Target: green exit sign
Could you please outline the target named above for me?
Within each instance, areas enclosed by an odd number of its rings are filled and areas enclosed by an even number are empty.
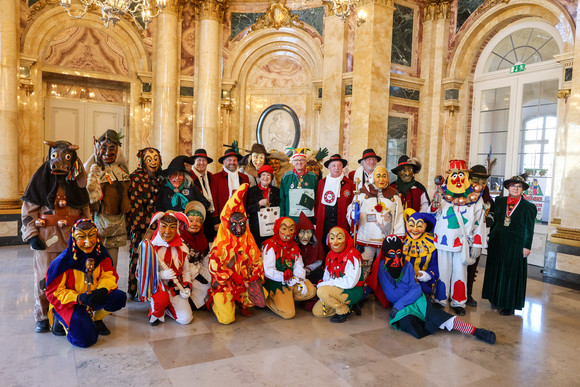
[[[525,64],[523,63],[521,64],[517,64],[511,67],[510,72],[511,73],[516,73],[521,72],[525,70]]]

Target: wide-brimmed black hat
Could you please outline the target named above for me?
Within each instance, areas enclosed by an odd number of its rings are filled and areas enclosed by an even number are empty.
[[[190,164],[194,164],[194,157],[181,155],[174,158],[166,169],[162,170],[159,174],[164,177],[169,177],[172,173],[176,172],[181,171],[185,173],[189,173],[185,166],[185,163]]]
[[[208,156],[206,150],[202,148],[195,150],[193,157],[192,155],[191,158],[194,162],[196,158],[201,157],[206,158],[208,164],[212,163],[213,161],[213,159]]]
[[[527,190],[529,187],[529,185],[524,178],[524,177],[518,175],[510,178],[511,179],[504,180],[503,184],[504,188],[508,189],[509,185],[512,183],[518,183],[522,184],[524,190]]]
[[[230,156],[234,156],[237,158],[238,162],[243,158],[243,156],[237,153],[234,149],[230,148],[226,150],[223,156],[218,159],[219,163],[223,164],[224,159],[230,157]]]
[[[369,148],[364,151],[361,159],[358,160],[359,165],[361,162],[362,161],[368,158],[373,157],[377,159],[377,162],[379,162],[383,159],[379,156],[378,156],[372,148]]]
[[[401,155],[398,161],[398,165],[395,168],[391,169],[391,172],[396,175],[404,166],[408,165],[412,166],[414,175],[415,174],[417,173],[421,170],[422,166],[418,159],[413,158],[409,158],[409,156],[405,155]]]
[[[471,169],[470,176],[486,179],[490,177],[490,174],[487,173],[487,169],[482,165],[474,165]]]
[[[338,154],[335,154],[331,156],[330,157],[326,162],[325,160],[324,165],[327,169],[329,165],[329,164],[334,161],[339,161],[342,163],[343,169],[348,163],[348,161],[344,159]]]

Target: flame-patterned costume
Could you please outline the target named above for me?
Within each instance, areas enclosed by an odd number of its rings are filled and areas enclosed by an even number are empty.
[[[212,277],[212,285],[209,291],[208,308],[211,306],[219,322],[223,324],[229,324],[235,321],[235,302],[240,303],[243,312],[253,305],[248,294],[248,284],[255,280],[264,281],[264,273],[260,250],[248,228],[240,237],[236,237],[229,229],[231,215],[235,213],[242,213],[245,217],[244,198],[249,185],[245,182],[230,198],[226,203],[220,214],[220,225],[209,256],[209,270]]]

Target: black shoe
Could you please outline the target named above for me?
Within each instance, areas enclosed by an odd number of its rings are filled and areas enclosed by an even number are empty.
[[[492,303],[490,303],[490,305],[491,309],[495,310],[499,309],[498,306]]]
[[[444,309],[444,306],[439,303],[435,302],[433,304],[434,309],[440,310]]]
[[[466,314],[465,309],[464,307],[452,307],[452,308],[456,315],[460,316],[464,316]]]
[[[493,331],[485,330],[487,329],[476,328],[473,334],[475,337],[490,344],[495,344],[496,340],[496,336],[494,332]]]
[[[337,314],[330,318],[330,321],[333,323],[341,323],[346,322],[351,313],[349,311],[349,313],[341,315]]]
[[[105,336],[110,335],[111,332],[110,331],[107,327],[102,320],[98,320],[93,322],[96,327],[100,336]]]
[[[37,333],[44,333],[49,332],[51,328],[48,319],[39,321],[36,322],[35,331]]]
[[[53,335],[58,336],[66,336],[66,332],[62,323],[55,319],[52,327],[52,331]]]
[[[357,316],[361,316],[362,312],[361,311],[361,305],[358,303],[357,303],[353,305],[351,309]]]
[[[466,303],[467,306],[477,307],[477,302],[472,296],[468,296]]]
[[[151,322],[148,323],[152,326],[156,326],[160,324],[161,322],[161,320],[157,319]]]
[[[499,314],[503,316],[510,316],[514,314],[514,309],[503,309],[501,310],[500,310]]]

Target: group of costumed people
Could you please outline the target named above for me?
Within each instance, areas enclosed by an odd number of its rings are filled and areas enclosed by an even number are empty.
[[[36,333],[51,331],[56,335],[65,335],[72,344],[83,347],[94,345],[98,336],[110,334],[102,318],[124,307],[127,298],[151,304],[147,318],[152,327],[164,322],[166,314],[180,324],[191,323],[195,309],[210,309],[221,324],[233,323],[238,312],[249,317],[253,306],[267,308],[285,320],[295,317],[297,302],[317,317],[328,317],[332,323],[346,322],[353,312],[358,315],[372,291],[384,306],[392,305],[389,317],[392,326],[420,338],[440,328],[456,329],[493,344],[495,333],[473,326],[442,310],[448,303],[457,316],[465,315],[465,305],[478,305],[471,295],[481,249],[489,249],[482,295],[504,316],[524,307],[527,257],[530,251],[536,207],[521,197],[528,185],[519,175],[504,182],[510,197],[498,199],[494,207],[486,182],[489,175],[482,165],[468,169],[464,160],[452,160],[445,181],[438,186],[432,203],[424,187],[414,177],[422,169],[419,160],[403,156],[391,171],[398,179],[389,185],[388,169],[377,164],[382,160],[371,148],[364,151],[357,169],[346,175],[347,160],[335,153],[323,163],[329,173],[323,179],[321,161],[327,157],[327,150],[294,149],[290,156],[255,143],[244,158],[233,143],[218,160],[224,167],[214,175],[206,169],[213,161],[204,149],[197,149],[192,156],[176,156],[164,170],[160,151],[150,147],[138,150],[138,167],[131,175],[121,149],[123,136],[109,129],[95,141],[95,152],[83,166],[76,153],[78,147],[65,141],[50,142],[47,160],[33,176],[22,199],[23,238],[34,251],[35,309]],[[130,240],[128,295],[117,287],[118,248],[126,244],[127,234]],[[486,243],[488,228],[491,227],[489,248]]]

